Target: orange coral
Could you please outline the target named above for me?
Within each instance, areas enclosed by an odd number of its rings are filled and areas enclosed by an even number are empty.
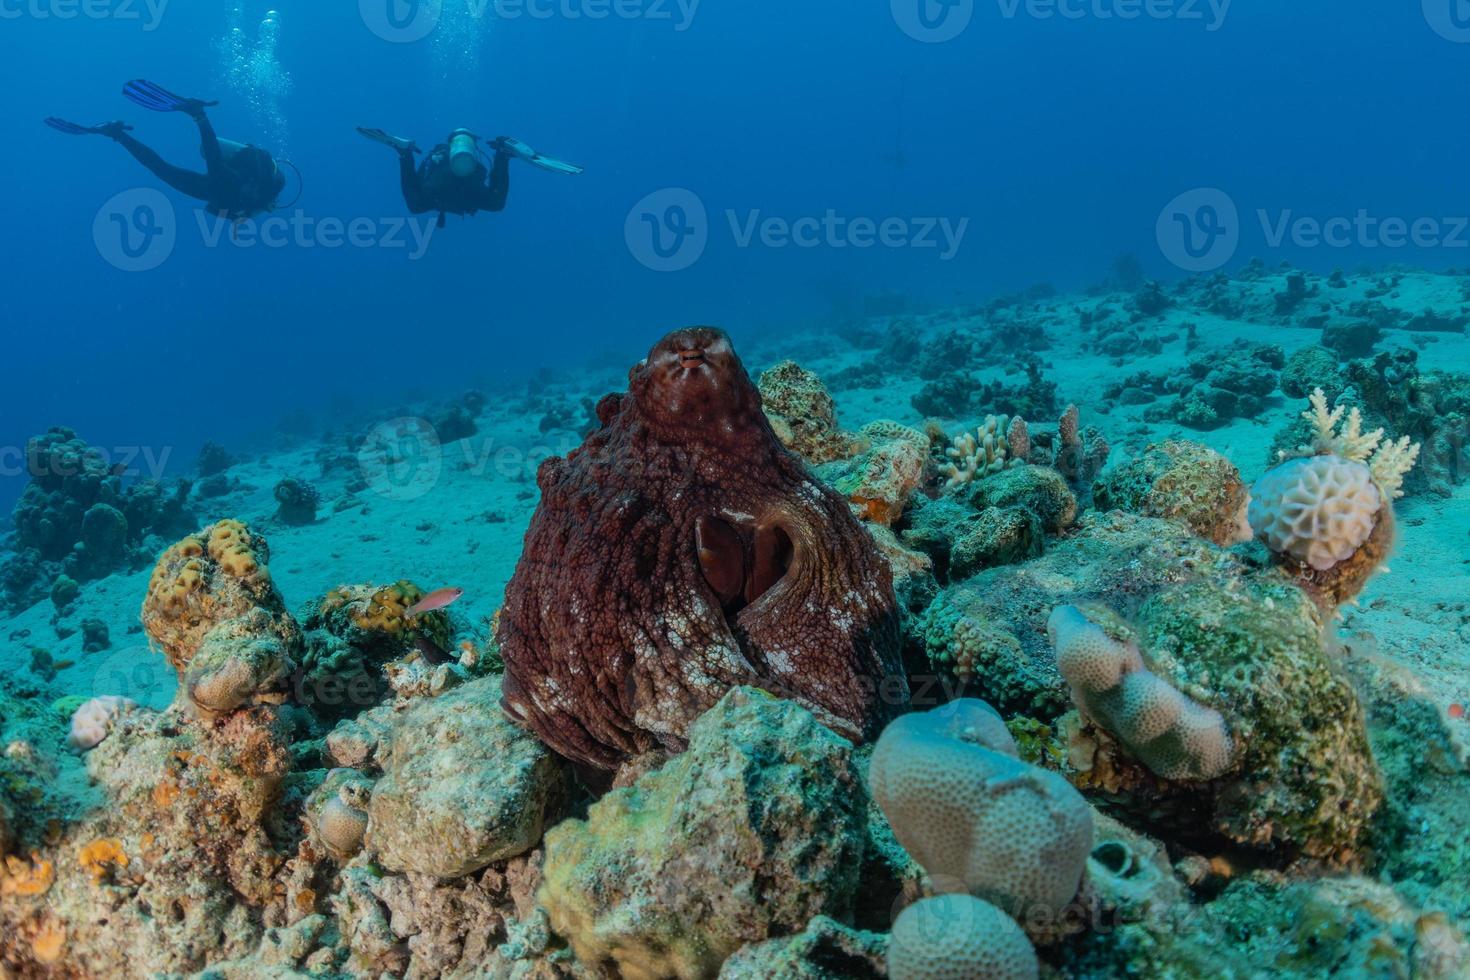
[[[39,925],[31,941],[34,957],[41,963],[52,964],[60,960],[66,941],[67,935],[65,927],[62,923],[49,919]]]
[[[33,897],[44,894],[50,889],[55,880],[55,868],[52,862],[40,859],[38,855],[32,855],[30,862],[14,856],[5,857],[3,870],[0,870],[0,895],[9,896]]]
[[[78,854],[79,863],[91,876],[95,882],[99,883],[115,869],[120,870],[128,866],[129,859],[123,848],[121,841],[114,838],[101,838],[82,847]]]

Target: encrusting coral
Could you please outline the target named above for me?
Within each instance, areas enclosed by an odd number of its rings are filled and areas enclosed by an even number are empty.
[[[1246,515],[1250,494],[1236,467],[1225,457],[1204,445],[1184,440],[1169,440],[1148,446],[1143,452],[1116,467],[1093,483],[1093,502],[1100,510],[1119,509],[1147,516],[1180,521],[1201,537],[1221,546],[1249,540],[1252,535]]]
[[[630,371],[628,394],[606,396],[597,408],[602,425],[576,452],[543,462],[537,476],[542,493],[500,616],[499,641],[506,668],[504,698],[507,711],[565,757],[605,770],[651,749],[680,750],[692,720],[734,685],[752,684],[795,697],[849,737],[873,736],[904,698],[906,687],[898,662],[898,611],[889,567],[842,497],[816,482],[803,461],[779,444],[727,335],[709,327],[672,332]]]
[[[778,439],[788,448],[814,465],[851,457],[861,446],[861,440],[841,430],[837,422],[834,401],[818,377],[792,361],[783,361],[763,372],[758,383],[764,410]]]
[[[1363,433],[1361,411],[1341,405],[1329,410],[1324,392],[1319,387],[1310,398],[1310,408],[1303,416],[1315,429],[1313,442],[1266,473],[1253,487],[1248,520],[1257,537],[1264,541],[1280,564],[1330,609],[1354,598],[1383,563],[1394,543],[1393,501],[1402,496],[1403,479],[1416,463],[1421,448],[1407,437],[1385,442],[1383,429]]]
[[[1047,629],[1056,650],[1059,669],[1071,686],[1075,698],[1088,717],[1102,725],[1155,773],[1170,780],[1209,780],[1226,773],[1232,761],[1233,744],[1220,712],[1193,702],[1166,681],[1148,670],[1136,646],[1130,639],[1114,637],[1074,606],[1061,606],[1052,612]]]
[[[539,898],[555,930],[569,940],[580,961],[590,968],[604,967],[629,980],[715,977],[723,961],[743,946],[801,930],[816,914],[848,919],[857,895],[868,804],[852,746],[821,725],[806,708],[751,688],[736,688],[693,724],[688,750],[626,788],[614,790],[589,808],[586,820],[568,820],[546,833],[544,883]]]

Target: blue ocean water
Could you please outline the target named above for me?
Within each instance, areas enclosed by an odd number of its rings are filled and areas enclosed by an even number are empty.
[[[1071,289],[1102,279],[1117,254],[1134,252],[1152,276],[1183,275],[1159,239],[1161,208],[1193,188],[1221,189],[1239,209],[1237,263],[1254,254],[1322,270],[1359,263],[1467,264],[1454,247],[1390,247],[1358,232],[1339,247],[1272,241],[1256,213],[1443,219],[1467,210],[1460,164],[1470,136],[1455,115],[1470,50],[1453,1],[1394,4],[1308,0],[1283,4],[1095,0],[1058,2],[730,3],[644,0],[415,4],[400,0],[183,3],[178,0],[3,0],[0,4],[0,121],[11,142],[1,318],[6,325],[0,445],[8,448],[0,512],[25,484],[14,457],[29,435],[63,423],[97,446],[148,446],[184,467],[203,439],[243,440],[296,410],[385,405],[410,394],[510,382],[607,353],[627,363],[672,324],[711,321],[747,333],[862,308],[866,296],[897,292],[927,303],[982,298],[1045,281]],[[160,185],[109,141],[62,136],[40,125],[52,113],[88,124],[120,118],[173,162],[198,165],[197,135],[186,117],[151,114],[120,98],[122,82],[139,76],[221,103],[212,115],[222,136],[261,145],[293,161],[306,181],[281,247],[245,246],[201,232],[192,201],[168,190],[177,230],[167,257],[147,272],[118,268],[116,226],[99,217],[115,197]],[[354,126],[379,126],[431,146],[457,126],[519,138],[588,169],[573,179],[515,164],[507,210],[448,222],[421,256],[394,223],[406,216],[391,152],[354,134]],[[787,243],[764,219],[825,223],[830,214],[845,227],[807,247]],[[329,246],[318,222],[366,220],[368,244]],[[853,221],[891,226],[906,247],[855,244]],[[691,235],[703,252],[676,272],[657,269]],[[705,214],[673,210],[669,189],[689,190]],[[664,238],[636,245],[638,227]]]

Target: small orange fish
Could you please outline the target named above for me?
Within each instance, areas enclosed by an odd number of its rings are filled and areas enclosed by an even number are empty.
[[[1449,716],[1454,719],[1463,719],[1466,715],[1466,707],[1462,704],[1456,703],[1450,705],[1448,711]]]
[[[411,618],[427,612],[443,609],[458,600],[463,594],[464,590],[460,588],[445,588],[434,591],[425,596],[406,611],[404,616]]]

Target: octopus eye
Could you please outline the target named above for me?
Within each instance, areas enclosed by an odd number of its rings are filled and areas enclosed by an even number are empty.
[[[704,351],[700,349],[685,349],[679,353],[679,358],[681,366],[685,368],[690,368],[695,367],[706,362],[706,355]]]

